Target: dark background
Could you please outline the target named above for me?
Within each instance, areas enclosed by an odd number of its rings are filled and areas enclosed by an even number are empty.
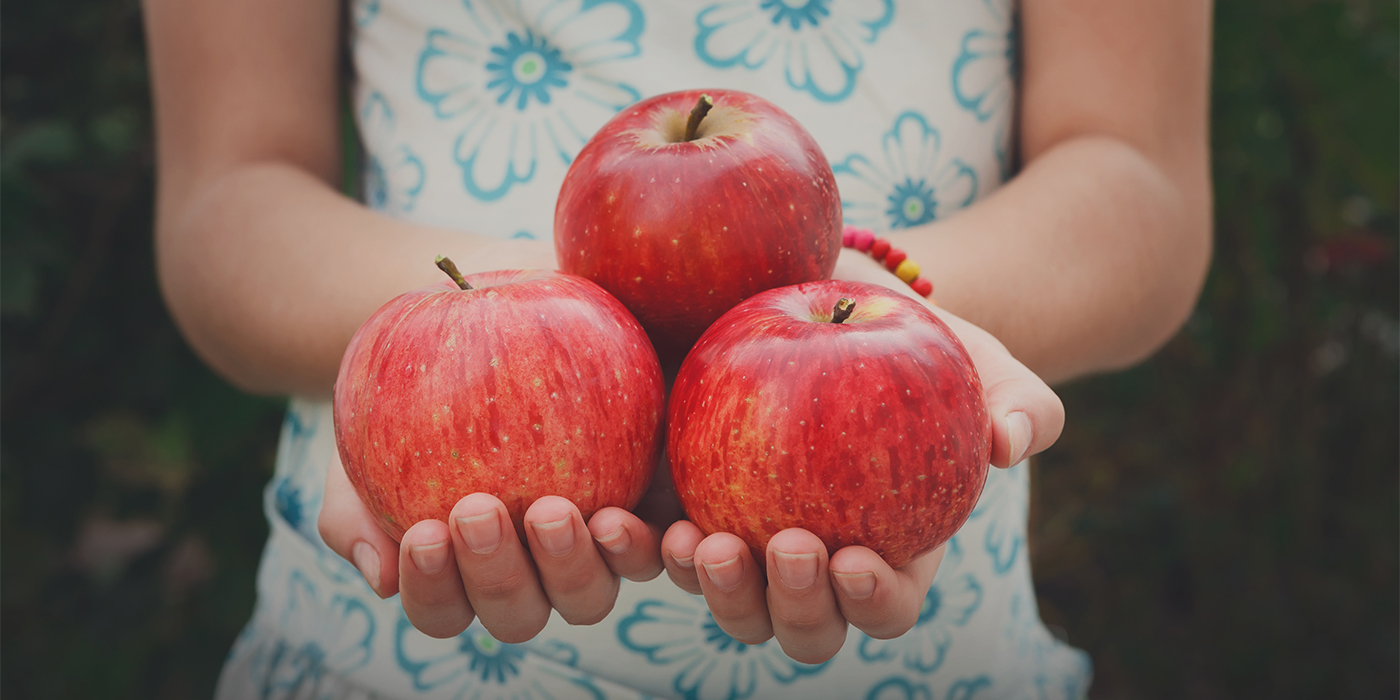
[[[1397,303],[1397,161],[1400,155],[1400,28],[1395,1],[1219,0],[1216,15],[1213,121],[1216,239],[1211,275],[1191,321],[1154,359],[1135,369],[1062,387],[1069,420],[1064,436],[1037,466],[1031,543],[1043,616],[1096,659],[1095,698],[1395,698],[1400,691],[1400,446]],[[6,698],[204,698],[253,603],[255,567],[266,532],[259,491],[270,474],[282,403],[240,394],[204,368],[180,339],[162,305],[153,274],[151,122],[139,5],[129,0],[9,1],[0,22],[0,339],[0,569],[0,677]]]

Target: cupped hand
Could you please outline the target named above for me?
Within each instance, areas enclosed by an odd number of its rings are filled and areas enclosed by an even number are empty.
[[[902,635],[913,627],[943,556],[942,546],[895,570],[870,548],[849,546],[830,555],[817,535],[800,528],[785,529],[770,539],[763,562],[757,562],[744,542],[730,533],[705,534],[689,521],[678,521],[670,526],[661,543],[663,562],[672,581],[690,593],[703,594],[716,623],[735,639],[752,645],[775,637],[788,656],[803,663],[818,663],[833,658],[845,641],[849,624],[874,638],[887,639]],[[1058,438],[1064,423],[1063,405],[1048,385],[1018,361],[990,334],[951,313],[928,304],[964,343],[979,373],[992,423],[992,465],[1005,468],[1047,448]],[[881,284],[929,304],[868,256],[844,250],[833,277]]]
[[[398,544],[378,526],[350,483],[338,458],[329,465],[325,497],[318,524],[323,539],[332,550],[354,564],[378,596],[386,598],[398,593],[408,619],[418,629],[431,637],[448,638],[463,632],[477,617],[494,638],[511,644],[530,640],[542,630],[554,609],[570,624],[592,624],[600,621],[613,609],[621,577],[642,582],[658,576],[662,569],[658,543],[659,532],[622,508],[602,508],[585,524],[575,504],[559,496],[541,497],[528,508],[524,517],[525,543],[520,539],[503,503],[491,494],[477,493],[462,498],[453,508],[446,522],[428,519],[411,526]]]
[[[833,657],[842,648],[850,624],[876,639],[898,637],[913,627],[945,550],[941,546],[895,570],[878,555],[867,547],[845,547],[828,558],[827,548],[816,535],[798,527],[781,531],[770,540],[764,562],[756,562],[748,546],[737,536],[723,532],[707,536],[689,521],[678,521],[669,528],[661,544],[665,566],[671,580],[684,590],[704,596],[715,622],[727,633],[742,643],[757,644],[775,637],[788,657],[803,663],[820,663]]]

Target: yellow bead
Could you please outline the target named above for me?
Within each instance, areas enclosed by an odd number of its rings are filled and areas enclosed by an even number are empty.
[[[919,277],[921,271],[919,265],[911,260],[907,259],[900,263],[895,271],[897,277],[906,283],[911,283]]]

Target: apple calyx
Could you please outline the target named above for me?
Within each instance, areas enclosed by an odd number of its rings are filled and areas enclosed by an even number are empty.
[[[701,122],[714,105],[713,100],[706,94],[701,94],[696,103],[689,116],[686,126],[683,139],[686,142],[695,141],[698,137],[698,131]]]
[[[436,266],[447,274],[463,290],[472,290],[473,288],[466,280],[454,263],[449,258],[440,255],[435,258]]]
[[[833,310],[831,323],[841,324],[850,317],[854,310],[855,306],[855,302],[848,298],[843,297],[836,302]]]

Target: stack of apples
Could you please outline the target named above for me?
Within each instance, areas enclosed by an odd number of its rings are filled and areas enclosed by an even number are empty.
[[[499,495],[518,522],[533,499],[554,493],[574,500],[585,517],[605,506],[636,507],[664,448],[686,516],[705,532],[733,532],[761,554],[771,536],[788,527],[808,528],[832,550],[857,543],[872,548],[896,567],[948,540],[971,513],[986,476],[991,432],[980,381],[964,348],[931,309],[901,293],[875,285],[829,280],[841,248],[841,204],[830,166],[809,132],[779,107],[748,93],[716,90],[675,92],[644,100],[618,113],[577,155],[562,185],[554,219],[559,272],[493,272],[463,277],[443,261],[454,282],[402,295],[366,321],[345,353],[335,391],[336,437],[347,475],[386,531],[397,539],[417,520],[445,517],[460,497],[481,490]],[[661,368],[678,366],[667,404]]]

